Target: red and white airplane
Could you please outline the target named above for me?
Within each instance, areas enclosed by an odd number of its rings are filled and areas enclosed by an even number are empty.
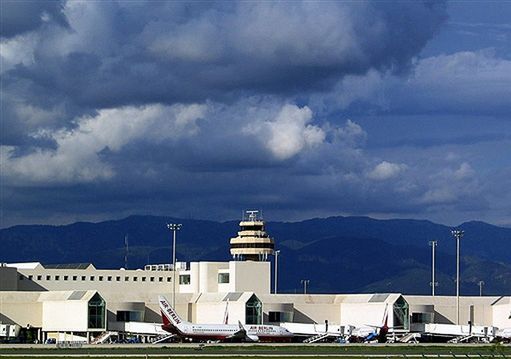
[[[511,344],[511,327],[508,328],[498,329],[495,337],[497,341],[510,342]]]
[[[222,341],[283,342],[290,342],[295,335],[283,327],[270,325],[244,325],[238,322],[238,325],[220,324],[195,324],[182,320],[168,302],[165,297],[159,295],[159,303],[162,315],[163,321],[162,329],[178,336],[182,338],[200,341],[214,340]]]
[[[388,320],[388,305],[386,305],[384,312],[384,316],[383,321],[381,326],[377,326],[367,325],[360,327],[358,327],[353,330],[349,339],[350,342],[371,342],[376,341],[380,343],[385,343],[387,340],[387,335],[389,331]]]

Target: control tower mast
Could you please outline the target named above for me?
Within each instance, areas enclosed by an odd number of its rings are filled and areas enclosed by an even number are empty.
[[[234,259],[234,260],[267,261],[268,257],[274,253],[274,241],[266,232],[264,226],[264,222],[259,210],[249,210],[246,211],[240,224],[240,230],[237,235],[238,236],[230,239],[230,252]]]

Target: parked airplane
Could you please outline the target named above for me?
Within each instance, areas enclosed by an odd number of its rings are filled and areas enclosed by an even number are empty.
[[[495,337],[496,340],[501,341],[507,342],[511,342],[511,327],[507,328],[505,328],[497,330]]]
[[[367,325],[353,329],[348,339],[349,342],[371,342],[376,340],[380,343],[385,343],[387,340],[387,335],[389,330],[388,323],[388,315],[387,306],[386,306],[384,314],[383,324],[380,326],[375,326]]]
[[[177,313],[163,296],[159,296],[159,303],[162,315],[163,321],[162,329],[178,336],[182,338],[201,341],[213,340],[226,341],[262,341],[266,342],[291,341],[294,335],[286,329],[279,326],[267,325],[244,325],[239,322],[238,325],[226,324],[195,324],[182,320]]]

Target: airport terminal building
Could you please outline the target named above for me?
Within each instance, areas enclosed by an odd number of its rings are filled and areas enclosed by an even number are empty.
[[[44,265],[39,262],[0,264],[0,340],[22,335],[27,341],[45,342],[49,337],[59,340],[82,340],[91,342],[103,340],[112,332],[138,335],[147,340],[165,335],[161,328],[161,317],[158,305],[158,295],[165,295],[184,319],[191,322],[206,323],[282,324],[293,332],[343,332],[364,325],[380,326],[388,312],[388,326],[403,334],[424,330],[425,326],[452,324],[456,322],[456,297],[440,296],[417,296],[394,293],[366,294],[276,294],[271,292],[271,263],[267,260],[274,250],[274,243],[264,230],[264,222],[255,216],[241,221],[238,236],[231,239],[231,253],[235,260],[227,262],[206,262],[176,263],[175,268],[169,264],[147,265],[142,269],[97,269],[92,264]],[[485,297],[460,297],[460,324],[478,326],[489,332],[493,327],[504,328],[511,327],[511,297]]]

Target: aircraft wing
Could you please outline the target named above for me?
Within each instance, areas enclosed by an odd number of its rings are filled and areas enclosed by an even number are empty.
[[[239,326],[239,330],[226,338],[227,339],[239,339],[245,341],[251,341],[255,342],[259,341],[259,338],[255,335],[248,335],[246,330],[243,326],[239,320],[238,322]]]
[[[238,322],[239,326],[239,330],[226,338],[227,339],[244,339],[247,337],[247,333],[240,321]]]
[[[380,325],[378,326],[379,325],[374,325],[364,324],[365,327],[369,327],[377,329],[379,329],[383,326]],[[404,329],[404,326],[387,326],[388,329]]]

